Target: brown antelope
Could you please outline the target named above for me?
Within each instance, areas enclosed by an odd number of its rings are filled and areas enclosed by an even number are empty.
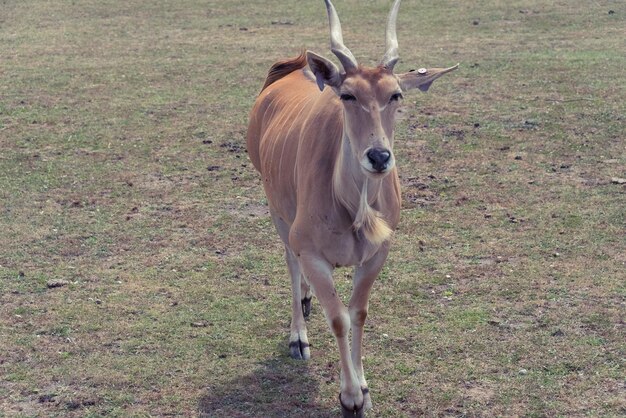
[[[343,70],[322,56],[306,50],[299,57],[273,64],[251,112],[247,138],[249,156],[261,175],[273,222],[285,246],[287,263],[292,285],[292,317],[289,344],[291,357],[298,359],[310,359],[310,353],[305,320],[309,314],[312,294],[318,298],[338,345],[341,362],[341,381],[339,398],[344,416],[361,416],[372,406],[362,364],[363,325],[367,316],[370,290],[388,255],[392,232],[398,225],[401,201],[399,180],[393,152],[394,121],[405,91],[417,88],[425,92],[434,80],[458,67],[425,69],[396,75],[392,70],[399,58],[396,31],[396,21],[400,0],[396,0],[389,15],[386,33],[386,51],[380,64],[374,68],[360,66],[349,49],[343,43],[341,26],[335,8],[329,0],[325,0],[331,32],[331,50],[341,63]],[[342,266],[355,266],[352,292],[348,307],[344,306],[333,285],[333,269]],[[352,347],[348,338],[352,331]]]

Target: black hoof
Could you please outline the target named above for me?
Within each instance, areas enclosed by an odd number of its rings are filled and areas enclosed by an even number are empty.
[[[342,412],[342,418],[364,418],[365,416],[364,405],[363,405],[359,408],[355,407],[351,408],[347,407],[342,403],[341,398],[341,394],[339,394],[339,401],[341,406]]]
[[[297,360],[306,360],[310,359],[309,344],[299,340],[297,341],[293,341],[289,343],[290,357]]]
[[[312,298],[310,297],[306,298],[306,297],[301,300],[303,314],[305,318],[308,318],[311,312],[311,300]]]

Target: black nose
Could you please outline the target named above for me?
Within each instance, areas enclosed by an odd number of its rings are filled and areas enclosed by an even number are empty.
[[[367,152],[367,156],[374,170],[381,172],[387,168],[387,164],[390,159],[391,155],[389,151],[383,148],[372,148]]]

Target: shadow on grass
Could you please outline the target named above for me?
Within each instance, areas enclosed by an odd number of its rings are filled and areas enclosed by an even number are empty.
[[[278,357],[260,363],[258,368],[251,373],[217,387],[212,387],[199,401],[199,416],[203,418],[228,417],[330,417],[337,416],[330,410],[314,403],[319,391],[317,380],[311,375],[308,364],[301,361],[295,361],[285,357]]]

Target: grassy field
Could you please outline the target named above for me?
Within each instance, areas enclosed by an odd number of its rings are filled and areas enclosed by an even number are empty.
[[[95,0],[0,1],[0,417],[77,416],[337,417],[338,352],[316,300],[308,325],[313,360],[305,363],[288,359],[289,291],[281,244],[269,218],[260,181],[245,153],[247,115],[271,63],[307,48],[330,57],[325,11],[322,0],[212,1],[163,2]],[[398,22],[401,61],[396,71],[461,63],[460,69],[436,82],[428,93],[406,95],[407,117],[396,126],[396,154],[403,184],[403,212],[387,266],[374,288],[366,331],[365,365],[374,404],[373,417],[622,416],[626,413],[626,187],[621,183],[626,176],[626,3],[618,1],[403,1]],[[336,1],[347,44],[362,64],[374,65],[384,52],[384,24],[391,1]],[[337,270],[336,283],[341,295],[349,296],[351,270]]]

